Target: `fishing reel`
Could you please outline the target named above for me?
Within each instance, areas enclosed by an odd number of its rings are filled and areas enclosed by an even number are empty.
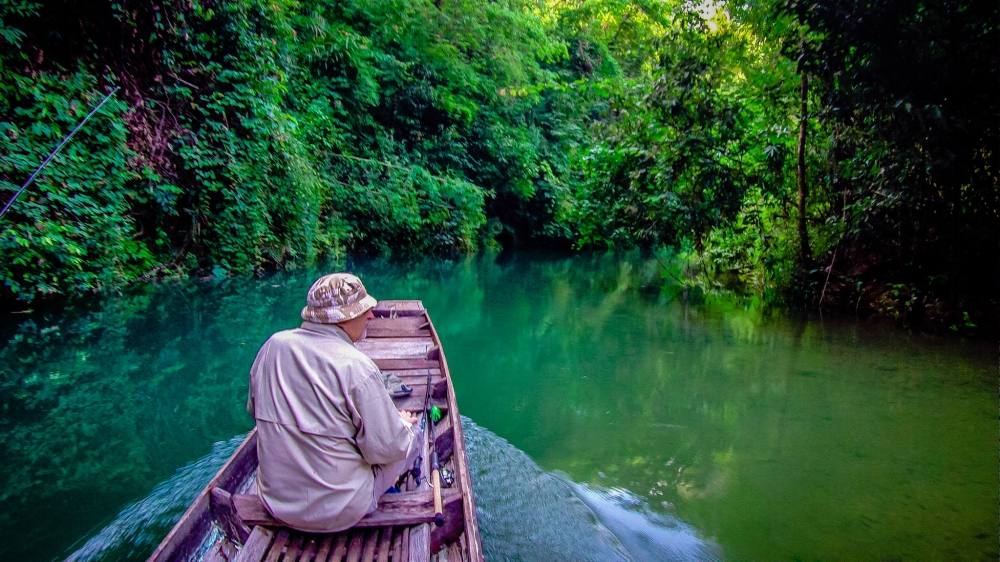
[[[453,486],[455,481],[455,473],[453,469],[445,468],[440,469],[440,478],[442,487],[449,488]]]

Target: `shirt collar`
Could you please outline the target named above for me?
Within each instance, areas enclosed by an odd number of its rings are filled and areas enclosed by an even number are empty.
[[[300,325],[301,329],[326,335],[339,337],[349,344],[354,345],[354,343],[345,331],[335,324],[327,324],[305,321]]]

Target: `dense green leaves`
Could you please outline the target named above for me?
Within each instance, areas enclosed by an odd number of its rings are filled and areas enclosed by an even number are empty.
[[[746,290],[767,298],[882,312],[914,321],[926,316],[962,328],[982,322],[996,306],[999,200],[997,185],[997,5],[976,0],[835,4],[797,0],[692,3],[673,0],[335,1],[258,0],[74,3],[0,0],[0,133],[9,149],[0,154],[0,191],[9,195],[102,92],[118,84],[123,90],[49,168],[0,226],[0,277],[4,300],[30,300],[44,293],[75,293],[173,273],[221,274],[310,263],[320,256],[350,253],[438,254],[501,245],[642,246],[683,261],[684,286]]]

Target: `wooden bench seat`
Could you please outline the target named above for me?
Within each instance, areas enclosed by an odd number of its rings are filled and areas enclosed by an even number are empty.
[[[299,532],[284,527],[267,512],[257,495],[233,495],[226,499],[224,490],[212,491],[218,505],[228,501],[236,517],[234,524],[253,528],[247,535],[234,560],[242,562],[363,562],[408,560],[411,528],[434,521],[433,499],[429,490],[422,490],[383,495],[376,511],[368,515],[355,526],[339,533],[319,534]],[[433,546],[439,545],[446,536],[455,536],[461,517],[461,492],[453,489],[445,489],[442,496],[445,512],[450,519],[445,528],[436,529],[431,539]]]
[[[377,509],[360,520],[355,526],[359,528],[385,526],[410,525],[433,522],[434,518],[433,498],[430,490],[418,490],[416,491],[384,494],[379,500]],[[281,522],[273,518],[267,510],[258,496],[254,495],[236,495],[231,498],[237,516],[245,525],[283,526]],[[462,501],[459,490],[446,489],[441,492],[444,506],[450,503]]]

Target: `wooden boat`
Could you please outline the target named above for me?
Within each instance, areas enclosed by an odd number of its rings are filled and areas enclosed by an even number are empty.
[[[376,510],[352,528],[335,534],[309,534],[282,527],[267,514],[256,495],[257,437],[254,429],[194,501],[151,556],[148,562],[189,561],[344,562],[483,561],[483,555],[458,408],[446,360],[436,331],[421,301],[380,301],[365,338],[356,344],[386,372],[400,376],[414,390],[410,396],[395,400],[399,409],[422,410],[426,392],[431,391],[431,403],[442,409],[444,417],[426,434],[434,436],[441,467],[454,473],[453,485],[441,488],[443,523],[435,520],[435,507],[428,477],[417,482],[408,475],[401,493],[383,495]],[[422,474],[429,475],[429,441],[425,438]],[[431,386],[427,387],[427,374],[431,374]]]

